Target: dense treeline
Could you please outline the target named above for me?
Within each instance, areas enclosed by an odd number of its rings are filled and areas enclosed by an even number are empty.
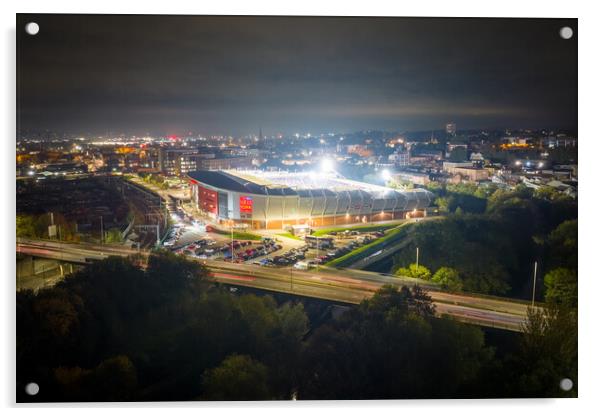
[[[17,214],[16,216],[16,236],[28,238],[49,238],[49,227],[52,223],[49,213],[40,215],[34,214]],[[58,212],[53,214],[53,221],[57,228],[57,237],[60,230],[61,240],[70,241],[79,241],[79,237],[76,231],[76,226],[75,222],[67,220],[65,216]]]
[[[563,265],[576,273],[577,202],[563,195],[550,194],[546,191],[539,192],[523,187],[518,187],[513,191],[465,184],[432,190],[438,193],[437,202],[441,210],[452,213],[440,221],[425,222],[413,225],[408,236],[410,243],[394,259],[393,272],[429,278],[446,279],[452,282],[449,287],[457,290],[461,289],[472,292],[529,297],[532,284],[533,262],[538,261],[540,276],[544,275]],[[410,265],[414,264],[416,259],[415,247],[420,247],[420,265],[429,270],[413,270]],[[537,298],[542,298],[543,286],[540,282]],[[436,275],[444,267],[445,274]]]
[[[273,297],[230,293],[207,279],[208,273],[201,265],[160,251],[152,256],[144,270],[130,260],[113,258],[91,265],[50,289],[17,293],[17,400],[22,401],[238,400],[279,399],[349,399],[508,396],[565,395],[558,387],[557,377],[576,377],[576,325],[561,294],[548,318],[534,316],[528,335],[507,337],[514,348],[497,349],[487,343],[483,331],[476,327],[434,317],[435,311],[428,294],[417,288],[384,288],[372,298],[349,310],[340,317],[312,327],[302,303],[285,302],[278,304]],[[33,380],[41,386],[39,396],[26,396],[23,387]],[[513,382],[520,379],[520,388]]]

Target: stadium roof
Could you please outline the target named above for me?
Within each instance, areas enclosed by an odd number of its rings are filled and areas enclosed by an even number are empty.
[[[188,172],[188,176],[192,179],[213,187],[236,192],[256,194],[279,195],[297,195],[295,191],[285,186],[273,186],[254,182],[239,176],[237,176],[225,171],[209,171],[203,170],[201,171]]]
[[[335,195],[341,192],[353,194],[367,194],[385,197],[396,194],[413,194],[416,198],[421,194],[431,194],[423,189],[415,189],[408,191],[397,191],[390,188],[346,179],[334,173],[326,174],[319,174],[312,172],[303,172],[291,173],[287,172],[241,171],[199,171],[189,172],[188,176],[192,179],[213,187],[236,192],[264,195],[292,196],[297,195],[304,197]]]

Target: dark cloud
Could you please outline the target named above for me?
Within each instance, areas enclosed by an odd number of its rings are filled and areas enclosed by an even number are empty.
[[[576,127],[577,41],[560,39],[558,29],[568,24],[577,30],[576,19],[466,19],[164,16],[54,15],[18,15],[18,70],[19,128],[33,130],[47,129],[70,132],[180,133],[185,132],[240,134],[256,132],[261,125],[265,132],[352,130],[370,128],[409,130],[438,128],[447,120],[456,120],[461,127]],[[27,21],[38,21],[42,30],[34,38],[23,33],[22,28]]]

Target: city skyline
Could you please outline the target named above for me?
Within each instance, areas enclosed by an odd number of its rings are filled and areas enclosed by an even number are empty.
[[[239,136],[262,130],[264,135],[335,131],[382,130],[412,131],[432,129],[454,120],[460,129],[517,128],[576,128],[576,40],[564,40],[557,34],[560,27],[568,25],[576,29],[576,19],[488,19],[252,17],[200,16],[90,16],[83,25],[76,15],[18,15],[18,24],[36,20],[42,29],[36,37],[19,32],[18,131],[50,130],[76,134],[83,132],[100,135],[109,131],[132,135],[185,135],[190,132]]]

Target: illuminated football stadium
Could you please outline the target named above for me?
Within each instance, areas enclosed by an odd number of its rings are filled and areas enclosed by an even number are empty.
[[[327,174],[311,172],[300,173],[249,171],[195,171],[188,173],[192,201],[201,213],[222,224],[244,224],[253,229],[283,229],[289,226],[305,224],[313,227],[392,220],[406,218],[412,216],[422,216],[434,197],[429,191],[422,189],[399,191],[384,187],[345,179],[333,172]]]

